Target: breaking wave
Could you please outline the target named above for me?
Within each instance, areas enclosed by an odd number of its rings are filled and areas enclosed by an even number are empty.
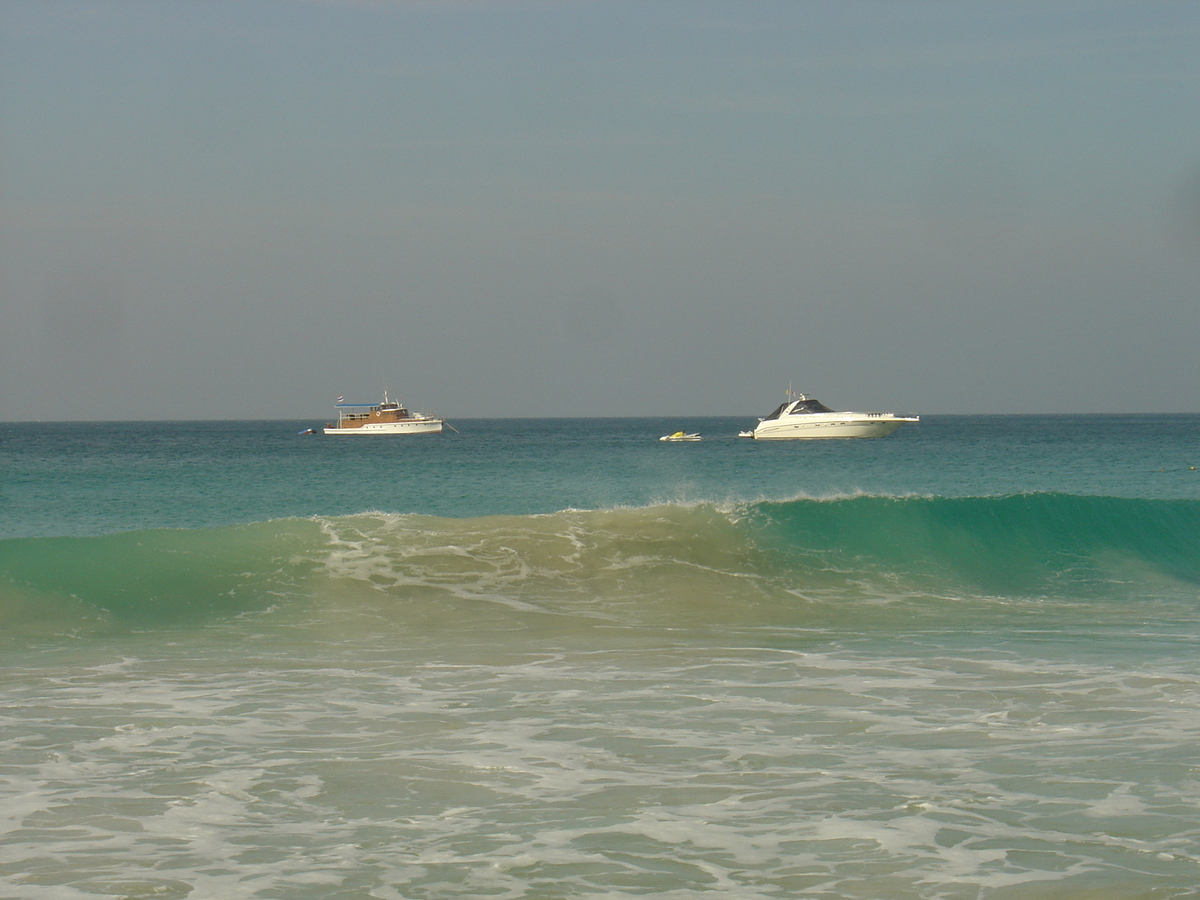
[[[918,596],[1125,597],[1138,585],[1200,585],[1200,501],[1150,500],[1044,493],[970,498],[859,496],[717,505],[673,505],[462,519],[380,513],[284,520],[196,530],[151,530],[90,537],[22,538],[0,541],[0,629],[7,634],[199,623],[333,596],[426,605],[431,615],[465,605],[613,620],[719,622],[763,613],[776,621],[809,604]]]

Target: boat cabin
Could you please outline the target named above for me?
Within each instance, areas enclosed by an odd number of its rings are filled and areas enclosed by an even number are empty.
[[[825,406],[815,399],[801,395],[800,400],[789,400],[783,403],[761,421],[770,421],[780,418],[783,414],[794,415],[828,413],[835,411]]]
[[[352,427],[369,422],[394,422],[413,418],[409,410],[399,403],[386,400],[379,404],[350,404],[342,403],[337,405],[339,414],[338,423],[340,427]]]

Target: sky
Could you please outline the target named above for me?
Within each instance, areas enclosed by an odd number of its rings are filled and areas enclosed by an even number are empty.
[[[932,413],[1200,412],[1200,3],[1189,1],[948,2],[835,0],[525,2],[5,0],[0,6],[0,420],[330,419],[337,395],[362,403],[390,397],[445,417],[765,415],[794,387],[836,408]]]

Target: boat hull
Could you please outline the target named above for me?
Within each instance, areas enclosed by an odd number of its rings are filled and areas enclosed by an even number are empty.
[[[348,427],[329,426],[322,429],[325,435],[397,435],[442,433],[443,423],[441,419],[428,419],[393,422],[370,422]]]
[[[810,421],[794,422],[776,420],[762,423],[753,430],[752,437],[757,440],[800,440],[846,438],[871,438],[889,436],[904,423],[917,420],[909,417],[874,417],[867,419],[830,418],[826,421],[811,421],[813,417],[809,416]]]

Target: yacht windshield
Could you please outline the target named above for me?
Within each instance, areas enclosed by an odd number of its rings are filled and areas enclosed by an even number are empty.
[[[805,399],[796,402],[790,414],[821,413],[833,412],[833,410],[825,406],[815,399]]]
[[[783,403],[767,416],[762,419],[762,421],[768,421],[779,418],[785,408],[789,404]]]

